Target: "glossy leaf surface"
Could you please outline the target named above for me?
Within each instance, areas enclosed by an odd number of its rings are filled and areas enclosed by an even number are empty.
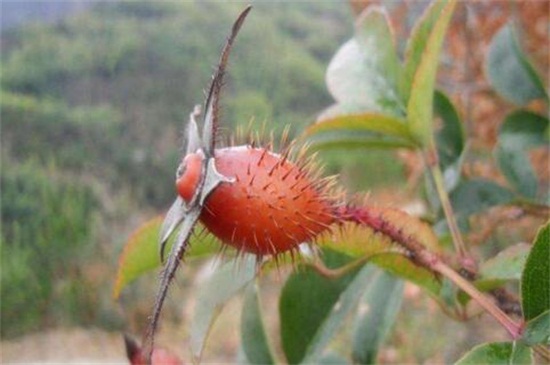
[[[535,318],[544,312],[550,309],[550,248],[550,223],[548,223],[540,229],[535,239],[530,253],[527,259],[521,280],[521,285],[522,305],[525,319],[528,320]]]

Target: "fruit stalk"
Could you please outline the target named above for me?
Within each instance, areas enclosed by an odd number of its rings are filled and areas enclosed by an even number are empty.
[[[477,274],[477,265],[475,261],[468,251],[459,229],[447,191],[445,190],[443,174],[439,165],[437,152],[434,148],[424,155],[425,160],[432,178],[450,231],[453,243],[458,254],[463,274],[473,279]]]
[[[515,341],[521,337],[522,330],[521,326],[515,322],[500,309],[497,305],[481,292],[466,279],[446,264],[441,257],[430,251],[413,237],[407,235],[399,228],[379,214],[373,212],[367,207],[352,207],[346,206],[338,211],[339,220],[351,222],[367,226],[377,232],[388,236],[392,241],[405,249],[406,254],[412,261],[436,274],[442,275],[447,278],[465,292],[504,327]]]

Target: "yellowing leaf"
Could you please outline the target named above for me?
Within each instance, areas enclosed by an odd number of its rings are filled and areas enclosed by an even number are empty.
[[[130,283],[142,275],[156,268],[161,266],[160,258],[158,248],[159,231],[163,220],[163,216],[157,216],[140,226],[130,237],[126,243],[119,259],[117,276],[113,290],[113,298],[118,298],[122,289]],[[216,251],[216,245],[214,242],[218,240],[211,235],[207,234],[200,237],[193,235],[190,240],[190,249],[186,254],[185,258],[198,257],[210,254]],[[201,232],[202,229],[199,223],[196,228],[196,232]],[[168,245],[171,246],[172,242]]]
[[[379,147],[406,147],[411,148],[416,145],[410,134],[405,121],[395,117],[374,113],[362,113],[360,114],[350,114],[342,115],[319,121],[307,129],[305,134],[312,146],[317,148],[338,145],[347,146],[358,144],[363,147],[371,145],[375,145]]]
[[[422,51],[422,56],[415,72],[411,88],[409,100],[407,106],[407,114],[410,124],[411,132],[421,144],[425,146],[433,142],[433,100],[436,75],[439,63],[439,56],[443,41],[444,36],[457,0],[451,0],[444,5],[439,14],[427,39],[425,47]]]
[[[432,295],[437,296],[441,288],[441,284],[430,271],[414,263],[405,256],[406,250],[401,246],[394,242],[387,236],[374,231],[371,227],[354,223],[346,223],[333,229],[332,232],[321,235],[317,240],[321,246],[326,246],[334,250],[345,253],[354,257],[370,257],[370,261],[396,275],[413,282],[429,291]],[[437,238],[429,226],[418,219],[398,210],[389,208],[369,208],[371,213],[380,217],[396,230],[400,230],[404,236],[417,241],[432,252],[439,252],[440,248]]]

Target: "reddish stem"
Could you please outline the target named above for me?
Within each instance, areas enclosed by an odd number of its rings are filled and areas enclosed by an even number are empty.
[[[521,325],[516,323],[501,310],[486,296],[477,289],[467,280],[451,268],[437,255],[426,248],[414,237],[405,233],[392,222],[386,219],[378,212],[373,211],[366,207],[356,207],[344,206],[338,210],[337,214],[340,222],[353,222],[360,225],[364,225],[369,227],[375,231],[385,235],[391,239],[391,240],[405,249],[409,259],[419,265],[424,267],[434,273],[442,275],[450,280],[456,285],[471,296],[477,302],[504,327],[514,340],[518,339],[521,335],[522,330]]]
[[[360,225],[364,225],[388,237],[394,242],[405,248],[408,258],[420,265],[433,271],[432,268],[435,263],[441,260],[438,256],[425,248],[416,238],[405,232],[386,219],[378,212],[374,212],[366,207],[360,207],[344,206],[338,210],[337,215],[340,222],[352,222]]]

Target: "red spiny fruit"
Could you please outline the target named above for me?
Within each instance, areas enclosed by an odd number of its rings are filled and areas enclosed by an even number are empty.
[[[207,199],[200,217],[201,222],[224,243],[233,246],[239,250],[260,255],[275,255],[290,250],[296,249],[299,244],[312,241],[320,233],[327,229],[335,220],[335,201],[329,197],[326,180],[313,177],[308,167],[301,167],[282,156],[274,153],[265,148],[257,148],[250,146],[238,146],[215,150],[215,162],[217,171],[233,181],[220,184]],[[177,188],[180,196],[189,202],[197,185],[200,168],[201,154],[194,153],[184,157],[184,171],[177,181]]]
[[[153,365],[183,365],[183,363],[177,356],[165,349],[161,348],[156,348],[152,350],[152,353],[149,357],[151,361],[148,361],[147,355],[137,341],[125,334],[124,339],[127,357],[131,365],[144,365],[148,364]]]

